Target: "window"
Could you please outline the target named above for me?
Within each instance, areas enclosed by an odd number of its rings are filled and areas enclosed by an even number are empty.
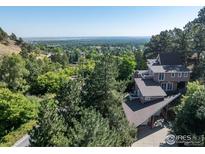
[[[182,77],[182,73],[178,73],[178,77],[182,78],[180,77]]]
[[[175,73],[171,73],[171,77],[175,77]]]
[[[161,86],[163,90],[166,90],[166,83],[162,83]]]
[[[168,83],[167,85],[167,89],[168,91],[173,90],[173,83]]]
[[[170,91],[173,90],[173,83],[162,83],[161,85],[162,89],[166,91]]]
[[[186,77],[188,77],[188,72],[185,72],[183,76]]]
[[[159,81],[163,81],[164,79],[164,73],[159,73]]]

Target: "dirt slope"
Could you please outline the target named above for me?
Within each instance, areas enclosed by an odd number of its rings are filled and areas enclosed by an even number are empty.
[[[19,46],[15,45],[15,42],[10,40],[9,39],[9,44],[7,45],[0,43],[0,56],[7,55],[14,53],[18,53],[17,54],[21,51],[21,48]]]

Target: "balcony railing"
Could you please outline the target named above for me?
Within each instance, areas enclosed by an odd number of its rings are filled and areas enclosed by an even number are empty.
[[[152,75],[148,74],[141,74],[141,77],[144,79],[152,79],[154,77]]]
[[[137,72],[136,76],[139,77],[143,78],[144,79],[152,79],[153,77],[153,75],[149,74],[149,71],[147,70],[141,70]]]

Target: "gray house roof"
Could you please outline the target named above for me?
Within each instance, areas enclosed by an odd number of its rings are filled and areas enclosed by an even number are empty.
[[[156,96],[162,96],[162,97],[166,96],[166,94],[162,88],[161,89],[160,85],[152,80],[139,78],[135,78],[135,80],[134,78],[135,82],[137,85],[143,97],[144,95],[145,97],[148,96],[148,97],[151,96],[149,97]]]
[[[148,59],[147,62],[148,60],[147,64],[150,69],[155,73],[169,73],[186,72],[190,72],[190,70],[184,66],[181,59],[179,54],[177,53],[162,53],[161,55],[160,53],[156,59]]]
[[[135,128],[136,127],[140,125],[163,108],[171,102],[180,96],[180,94],[178,94],[171,96],[167,97],[162,101],[146,103],[142,104],[142,103],[134,101],[132,102],[124,103],[122,104],[123,108],[124,111],[128,121],[129,121],[130,124],[134,124]]]
[[[149,68],[155,73],[170,73],[185,72],[190,72],[190,70],[184,66],[182,65],[169,65],[165,66],[161,65],[148,65]]]
[[[183,64],[179,54],[178,53],[174,53],[172,52],[170,53],[163,53],[159,54],[158,59],[159,63],[162,65],[182,65]]]

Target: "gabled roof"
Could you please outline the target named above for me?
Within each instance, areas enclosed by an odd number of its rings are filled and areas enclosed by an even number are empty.
[[[142,95],[142,96],[149,97],[153,97],[155,96],[159,97],[163,97],[167,95],[166,94],[162,88],[161,88],[159,84],[158,84],[152,80],[148,79],[136,78],[135,79],[134,78],[135,82],[137,85]]]
[[[145,103],[143,104],[139,102],[134,101],[125,103],[122,104],[123,108],[124,111],[128,121],[129,121],[130,124],[134,124],[135,128],[136,127],[140,125],[148,119],[153,115],[155,114],[167,105],[180,96],[180,93],[175,95],[167,97],[164,100],[160,101],[156,101],[148,103]]]
[[[175,52],[176,53],[172,52],[170,53],[163,53],[159,54],[157,60],[159,61],[160,65],[183,65],[182,61],[179,54]]]

